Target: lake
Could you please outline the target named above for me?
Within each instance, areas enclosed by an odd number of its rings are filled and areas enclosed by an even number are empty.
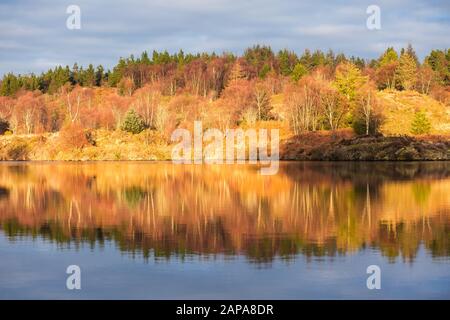
[[[178,165],[167,162],[2,162],[0,166],[0,299],[76,299],[93,298],[116,299],[313,299],[345,298],[366,299],[450,299],[450,162],[281,162],[278,175],[262,176],[257,165]],[[78,265],[81,271],[81,290],[67,290],[68,265]],[[367,266],[378,265],[381,271],[381,289],[369,290],[366,283],[368,277]]]

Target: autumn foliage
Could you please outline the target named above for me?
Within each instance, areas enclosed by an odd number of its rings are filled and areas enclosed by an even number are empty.
[[[74,124],[70,124],[65,126],[60,130],[58,142],[60,143],[61,149],[76,148],[82,148],[89,145],[90,143],[88,140],[88,134],[80,124],[76,123]]]
[[[39,76],[6,74],[0,84],[0,133],[10,132],[20,135],[60,132],[60,138],[64,145],[81,147],[87,143],[82,134],[91,130],[121,130],[135,134],[147,129],[167,138],[176,127],[190,128],[195,120],[203,120],[204,128],[215,127],[223,130],[241,125],[254,126],[257,122],[274,121],[288,122],[292,131],[296,135],[309,131],[328,130],[334,131],[344,128],[354,128],[358,134],[377,134],[383,123],[385,108],[383,100],[378,98],[380,90],[393,91],[414,91],[430,97],[448,106],[450,102],[450,50],[434,50],[420,63],[411,45],[399,52],[389,47],[378,59],[368,60],[318,50],[314,52],[307,50],[301,55],[284,49],[275,54],[269,46],[258,46],[247,49],[241,57],[226,53],[220,55],[204,53],[195,55],[181,51],[175,54],[153,52],[152,56],[145,52],[138,58],[132,56],[126,59],[121,58],[116,66],[110,71],[100,66],[96,68],[91,65],[85,69],[75,64],[73,68],[58,67]],[[276,96],[281,97],[279,106],[273,102]],[[135,124],[132,130],[127,127],[130,120]],[[135,113],[131,119],[130,110]]]

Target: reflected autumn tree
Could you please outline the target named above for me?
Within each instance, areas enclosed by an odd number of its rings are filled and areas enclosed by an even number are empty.
[[[450,187],[450,165],[446,163],[334,163],[296,162],[281,164],[279,172],[276,176],[261,176],[257,166],[236,165],[222,166],[173,165],[169,163],[114,163],[6,164],[0,167],[0,221],[2,230],[11,239],[22,237],[41,237],[55,242],[62,246],[101,245],[113,241],[122,252],[160,259],[168,259],[174,256],[181,259],[194,255],[205,257],[225,256],[230,257],[241,255],[256,263],[269,263],[277,258],[288,260],[300,254],[310,258],[350,254],[369,247],[378,250],[392,262],[398,258],[413,262],[421,244],[434,257],[449,256],[450,204],[448,194]]]

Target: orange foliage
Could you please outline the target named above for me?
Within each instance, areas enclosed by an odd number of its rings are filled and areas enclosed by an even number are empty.
[[[58,141],[62,149],[81,148],[86,147],[84,146],[90,145],[86,135],[85,131],[81,125],[77,123],[73,123],[75,124],[70,124],[62,128],[59,134]]]

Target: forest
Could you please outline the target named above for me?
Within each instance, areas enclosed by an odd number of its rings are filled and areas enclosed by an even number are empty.
[[[0,84],[0,139],[0,155],[2,159],[25,159],[29,157],[30,138],[39,136],[41,145],[51,141],[52,149],[48,158],[62,158],[57,153],[69,150],[80,150],[101,145],[100,140],[119,138],[122,142],[138,137],[146,144],[168,145],[171,132],[178,127],[190,129],[195,120],[203,121],[203,128],[232,128],[242,126],[267,126],[285,128],[285,137],[295,137],[312,132],[368,136],[387,135],[409,135],[413,136],[436,135],[447,139],[450,132],[450,49],[432,50],[423,60],[419,60],[411,44],[398,52],[390,46],[379,58],[369,60],[340,53],[305,50],[301,55],[287,49],[274,52],[270,46],[256,45],[245,50],[241,56],[230,53],[191,53],[144,52],[138,57],[121,58],[111,71],[101,66],[59,66],[37,75],[5,74]],[[402,110],[402,101],[409,98],[409,110]],[[394,109],[390,104],[393,99],[397,104]],[[87,158],[103,158],[90,155]]]

